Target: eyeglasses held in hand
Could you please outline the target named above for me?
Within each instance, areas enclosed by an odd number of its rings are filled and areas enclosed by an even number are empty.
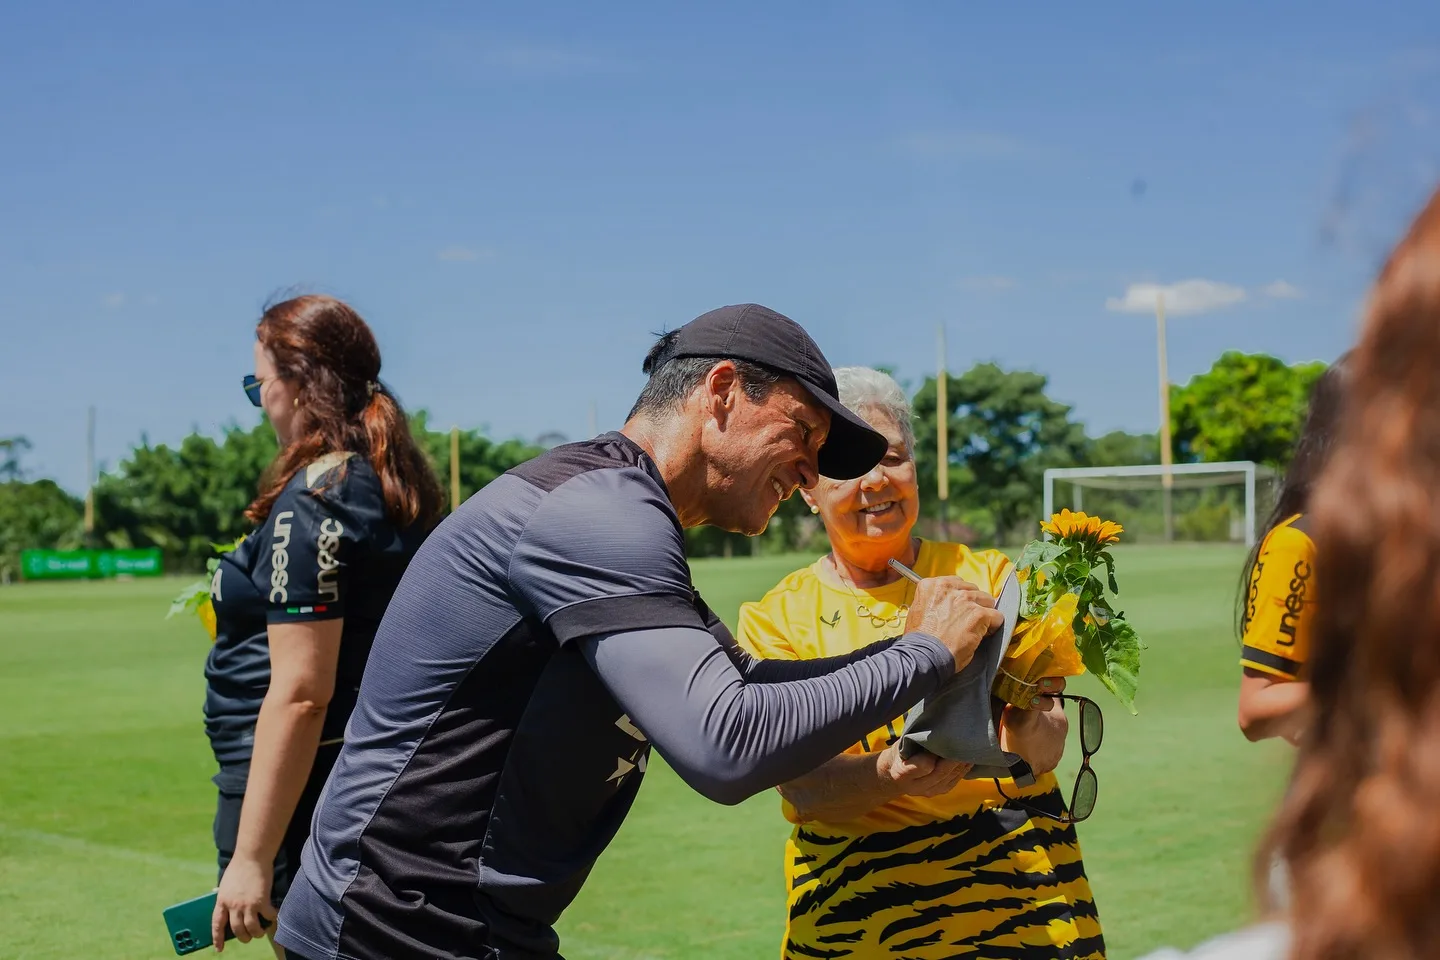
[[[262,405],[261,394],[261,389],[266,380],[258,377],[253,374],[247,374],[242,378],[242,383],[245,394],[254,407],[259,407]]]
[[[1033,805],[1024,799],[1012,797],[1005,794],[997,778],[994,782],[1002,797],[1032,813],[1063,823],[1077,823],[1087,819],[1094,811],[1098,790],[1098,781],[1089,760],[1099,749],[1103,740],[1104,722],[1100,707],[1087,697],[1065,694],[1050,694],[1058,699],[1075,701],[1079,705],[1082,764],[1076,778],[1066,813],[1056,814]]]

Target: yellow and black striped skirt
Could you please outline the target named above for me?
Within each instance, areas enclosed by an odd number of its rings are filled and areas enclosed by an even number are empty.
[[[986,805],[975,811],[927,823],[857,835],[823,823],[798,826],[787,843],[788,923],[781,956],[787,960],[818,958],[933,960],[974,957],[995,960],[1083,960],[1104,957],[1104,942],[1074,829],[1016,807]],[[1060,807],[1060,797],[1054,793],[1033,799],[1037,805]]]

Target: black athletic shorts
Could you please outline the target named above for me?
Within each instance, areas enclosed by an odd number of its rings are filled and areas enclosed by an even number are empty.
[[[279,908],[299,867],[301,853],[309,834],[312,817],[321,791],[339,753],[341,743],[322,745],[317,752],[315,763],[275,859],[271,900]],[[219,792],[213,828],[219,872],[222,876],[234,853],[250,763],[246,762],[223,764],[212,780]]]

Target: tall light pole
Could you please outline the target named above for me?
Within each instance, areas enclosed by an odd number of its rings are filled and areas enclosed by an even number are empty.
[[[1163,292],[1158,292],[1156,302],[1159,397],[1160,405],[1160,432],[1164,529],[1164,540],[1171,543],[1174,535],[1172,493],[1173,488],[1171,434],[1165,310]]]
[[[460,462],[460,431],[458,425],[452,426],[450,437],[450,487],[451,513],[457,511],[461,503]]]
[[[83,525],[87,548],[94,545],[90,542],[94,535],[95,520],[95,504],[94,489],[96,481],[95,470],[95,453],[96,409],[92,404],[88,409],[86,443],[86,491],[84,504]]]
[[[949,480],[948,475],[948,375],[946,367],[946,345],[944,324],[938,327],[937,349],[938,365],[936,386],[937,424],[937,494],[939,503],[941,541],[949,542],[948,513]]]

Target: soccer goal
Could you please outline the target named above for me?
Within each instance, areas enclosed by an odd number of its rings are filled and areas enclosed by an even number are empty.
[[[1044,476],[1044,509],[1046,517],[1065,507],[1115,520],[1125,525],[1127,542],[1161,542],[1170,540],[1242,542],[1248,546],[1254,544],[1258,524],[1271,508],[1276,494],[1276,472],[1267,466],[1248,461],[1175,464],[1167,468],[1160,465],[1140,465],[1046,469]]]

